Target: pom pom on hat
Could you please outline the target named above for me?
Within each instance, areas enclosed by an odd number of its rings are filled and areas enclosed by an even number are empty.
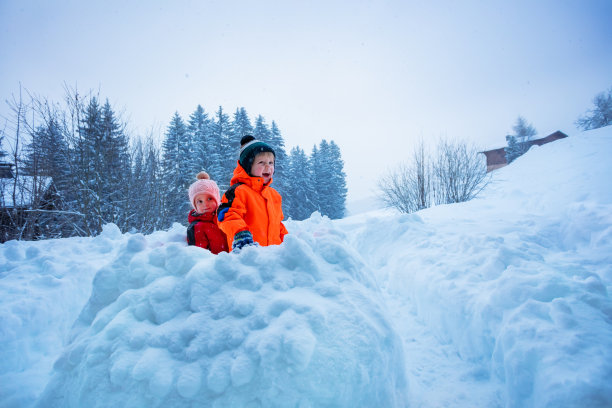
[[[255,138],[255,137],[251,135],[246,135],[242,137],[240,142],[241,146],[241,148],[246,144],[256,139]]]
[[[201,180],[211,179],[210,178],[210,176],[205,171],[201,171],[196,175],[196,179]]]
[[[275,155],[274,150],[267,144],[254,138],[252,135],[244,135],[241,140],[241,147],[240,151],[239,162],[245,171],[250,175],[251,168],[256,155],[265,152],[269,152]]]
[[[219,189],[215,181],[211,180],[209,175],[204,171],[200,171],[196,176],[197,181],[196,181],[190,186],[188,191],[190,203],[194,209],[196,208],[195,203],[195,197],[201,194],[209,195],[214,199],[217,207],[219,206],[220,200],[220,194]]]

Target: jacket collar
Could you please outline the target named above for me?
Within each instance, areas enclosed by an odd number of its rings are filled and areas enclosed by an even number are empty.
[[[216,220],[216,211],[202,214],[197,214],[195,210],[193,209],[189,211],[188,218],[188,222],[190,223],[196,220],[201,221],[214,221],[215,218]]]

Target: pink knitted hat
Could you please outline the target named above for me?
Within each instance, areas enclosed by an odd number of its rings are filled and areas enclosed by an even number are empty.
[[[206,172],[202,171],[196,175],[197,180],[190,186],[188,191],[190,203],[194,209],[196,208],[194,200],[197,195],[204,194],[211,196],[216,202],[216,207],[218,207],[220,202],[220,196],[219,189],[215,181],[211,180],[209,175]]]

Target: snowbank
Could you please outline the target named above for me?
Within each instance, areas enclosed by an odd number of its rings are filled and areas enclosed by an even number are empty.
[[[404,361],[401,342],[388,322],[384,302],[368,268],[346,243],[342,233],[334,229],[330,221],[315,215],[308,221],[292,225],[292,232],[282,246],[244,249],[241,253],[213,255],[199,248],[186,246],[183,240],[184,228],[178,224],[168,233],[177,239],[133,235],[122,245],[115,259],[96,273],[91,296],[72,330],[70,341],[55,365],[53,376],[37,406],[44,407],[107,407],[111,406],[154,407],[212,406],[217,407],[303,407],[339,406],[346,407],[404,407],[407,399]]]
[[[507,167],[494,172],[492,182],[482,196],[468,203],[440,206],[406,216],[387,209],[365,213],[332,222],[317,215],[305,221],[288,223],[287,241],[278,247],[248,248],[241,253],[215,256],[184,244],[185,228],[178,226],[146,236],[123,234],[109,224],[99,237],[0,244],[0,407],[176,406],[313,407],[537,407],[612,407],[612,196],[612,126],[536,147]]]
[[[612,166],[612,127],[571,137],[530,151],[511,165],[494,173],[492,184],[482,198],[466,203],[436,207],[411,215],[372,214],[368,221],[343,220],[346,231],[353,229],[353,246],[372,255],[372,266],[389,292],[413,305],[415,314],[427,324],[441,342],[454,344],[461,357],[480,366],[474,381],[499,380],[505,389],[499,405],[513,407],[612,407],[612,306],[609,294],[612,287]]]
[[[65,344],[66,336],[90,294],[93,274],[113,256],[119,246],[126,239],[115,225],[107,225],[99,236],[92,238],[71,238],[30,242],[22,241],[9,241],[0,246],[0,407],[30,407],[47,383],[52,366]]]

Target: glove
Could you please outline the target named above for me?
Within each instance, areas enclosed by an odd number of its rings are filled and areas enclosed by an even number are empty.
[[[251,232],[247,230],[243,230],[235,234],[232,245],[232,250],[239,250],[244,247],[253,245],[258,246],[258,244],[253,239]]]

